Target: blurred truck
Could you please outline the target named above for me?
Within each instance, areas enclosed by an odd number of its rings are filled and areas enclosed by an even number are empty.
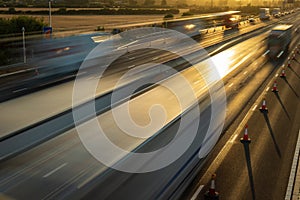
[[[279,18],[281,15],[280,8],[273,8],[272,13],[272,14],[275,18]]]
[[[239,24],[241,20],[241,15],[239,14],[235,14],[233,15],[225,15],[224,18],[224,23],[226,28],[237,29],[239,28]]]
[[[261,20],[269,20],[270,18],[270,9],[268,8],[260,8],[259,12],[259,16]]]
[[[289,46],[291,42],[292,36],[292,31],[293,25],[283,24],[282,25],[278,25],[272,29],[268,37],[268,42],[267,40],[268,46],[268,54],[270,58],[275,59],[279,59],[284,53],[288,51]]]

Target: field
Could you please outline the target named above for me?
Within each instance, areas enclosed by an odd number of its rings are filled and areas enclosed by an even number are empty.
[[[72,15],[73,16],[67,15],[52,15],[52,26],[54,31],[78,30],[93,31],[99,26],[103,26],[105,29],[118,28],[125,25],[143,23],[145,22],[162,21],[164,16],[162,15],[86,15],[82,16]],[[31,16],[44,19],[44,22],[49,23],[49,17],[44,15],[29,15]],[[0,18],[10,18],[18,15],[8,15],[0,14]]]

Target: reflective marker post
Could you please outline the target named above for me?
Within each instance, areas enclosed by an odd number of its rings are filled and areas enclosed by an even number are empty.
[[[26,54],[25,39],[25,29],[26,28],[22,27],[22,31],[23,43],[23,60],[25,64],[26,62]]]
[[[47,1],[49,2],[49,26],[52,27],[51,14],[51,0]]]

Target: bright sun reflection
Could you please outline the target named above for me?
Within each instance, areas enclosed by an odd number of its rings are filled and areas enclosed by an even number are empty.
[[[189,25],[185,25],[185,29],[190,30],[194,28],[195,28],[196,25],[192,24],[187,24]]]
[[[220,77],[224,78],[223,77],[225,76],[231,71],[230,66],[233,61],[234,61],[233,57],[235,53],[234,50],[229,50],[222,52],[216,55],[211,58],[212,61],[216,67],[219,73]]]

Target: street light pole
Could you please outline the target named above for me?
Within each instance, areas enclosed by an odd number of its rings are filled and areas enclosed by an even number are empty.
[[[26,54],[25,39],[25,29],[26,28],[22,27],[22,31],[23,41],[23,60],[25,64],[26,62]]]
[[[49,5],[49,26],[52,27],[51,14],[51,0],[48,1]]]

